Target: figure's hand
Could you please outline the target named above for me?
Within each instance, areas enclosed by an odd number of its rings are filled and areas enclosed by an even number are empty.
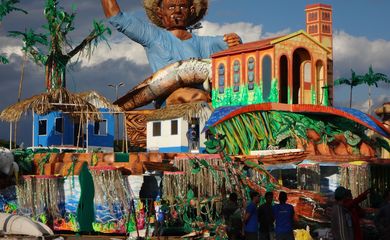
[[[106,17],[109,18],[115,16],[120,12],[120,8],[116,1],[117,0],[101,0],[102,7]]]
[[[229,48],[232,47],[236,46],[243,43],[242,42],[242,41],[240,37],[235,33],[228,33],[230,34],[225,34],[224,36],[224,40],[228,45]]]

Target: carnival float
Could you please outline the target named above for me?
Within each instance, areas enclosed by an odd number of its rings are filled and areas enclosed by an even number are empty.
[[[0,223],[5,233],[16,234],[50,235],[67,233],[125,235],[130,239],[140,237],[147,239],[160,236],[183,236],[189,239],[227,239],[224,220],[221,211],[228,194],[236,192],[244,210],[250,191],[257,191],[263,196],[266,191],[287,192],[289,201],[295,208],[298,229],[310,226],[312,230],[329,228],[329,207],[333,201],[334,190],[340,185],[349,188],[355,197],[370,187],[380,192],[389,187],[390,166],[389,151],[390,128],[374,117],[355,109],[333,106],[333,91],[332,6],[323,4],[313,4],[306,7],[306,28],[286,35],[235,45],[211,54],[210,59],[191,58],[175,62],[160,69],[112,103],[94,90],[86,93],[71,93],[66,88],[66,66],[78,53],[105,40],[110,30],[98,21],[94,23],[92,32],[76,47],[64,53],[67,34],[74,29],[74,13],[68,13],[61,9],[57,0],[46,0],[44,13],[48,22],[47,35],[14,32],[14,36],[21,36],[24,44],[23,52],[45,67],[46,91],[8,107],[0,113],[0,120],[10,122],[10,137],[23,113],[32,112],[33,146],[27,149],[0,149],[0,169],[4,182],[15,187],[4,188],[0,193]],[[124,138],[121,151],[114,151],[114,116],[124,117]],[[372,197],[361,205],[367,209],[366,229],[373,229],[371,218],[378,201]],[[207,1],[196,1],[197,18],[192,23],[199,21],[207,9]],[[389,103],[375,111],[384,123],[390,119]],[[158,26],[163,26],[153,18],[153,1],[144,0],[148,17]],[[153,102],[159,109],[137,109]],[[46,53],[40,51],[36,44],[48,47]],[[26,231],[20,231],[23,225]]]

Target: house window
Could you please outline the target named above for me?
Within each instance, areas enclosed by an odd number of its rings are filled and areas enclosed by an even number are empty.
[[[103,120],[99,121],[95,121],[94,126],[94,133],[95,135],[106,136],[107,134],[107,120]]]
[[[43,135],[47,135],[47,120],[45,119],[41,119],[43,120],[39,120],[38,123],[39,127],[38,128],[38,135],[43,136]]]
[[[178,120],[172,120],[171,123],[171,135],[178,135]]]
[[[239,91],[240,83],[240,62],[237,60],[236,60],[233,65],[233,83],[234,87],[233,90],[234,92],[238,92]]]
[[[161,136],[161,122],[153,122],[153,136]]]
[[[309,33],[311,34],[318,33],[318,26],[316,25],[309,25]]]
[[[255,61],[253,57],[251,57],[250,59],[249,57],[248,64],[248,90],[253,90],[254,88],[254,82],[255,78],[254,71],[255,65]]]
[[[218,70],[218,77],[219,89],[219,93],[222,94],[224,93],[225,79],[225,68],[224,64],[220,64]]]
[[[329,21],[330,21],[330,12],[322,12],[322,20]]]
[[[303,74],[304,78],[304,82],[309,83],[311,83],[311,63],[310,61],[306,61],[304,64],[303,70],[304,72]]]
[[[267,56],[264,57],[262,63],[262,75],[263,93],[263,97],[264,101],[268,101],[270,96],[271,88],[272,69],[272,62],[271,57],[267,55]]]
[[[310,21],[316,21],[318,17],[316,12],[312,12],[310,13],[309,14],[309,18],[308,16],[309,20]]]
[[[322,27],[322,32],[325,33],[331,33],[331,29],[329,24],[323,24]]]
[[[63,132],[63,119],[61,116],[60,118],[56,118],[55,121],[55,133],[58,134],[62,134]]]

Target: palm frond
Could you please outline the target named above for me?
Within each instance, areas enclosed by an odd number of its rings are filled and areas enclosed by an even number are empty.
[[[23,12],[23,13],[27,14],[28,12],[20,8],[15,7],[16,4],[19,3],[19,0],[1,0],[0,7],[0,22],[2,21],[3,17],[10,13],[10,12],[15,11]]]
[[[363,82],[369,86],[373,86],[378,87],[378,83],[381,82],[390,83],[390,80],[386,74],[380,73],[375,73],[373,69],[372,64],[369,68],[368,72],[364,75],[363,80]]]
[[[4,56],[0,55],[0,63],[3,64],[8,64],[9,62],[9,60]]]

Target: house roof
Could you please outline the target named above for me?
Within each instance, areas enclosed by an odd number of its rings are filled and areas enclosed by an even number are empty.
[[[375,113],[379,116],[388,115],[390,115],[390,102],[387,102],[385,103],[381,106],[375,109]]]
[[[213,58],[222,56],[235,54],[237,53],[248,52],[256,50],[264,49],[272,47],[271,41],[272,41],[281,37],[285,36],[284,34],[283,36],[279,36],[260,40],[258,41],[250,42],[241,44],[216,53],[211,56]]]
[[[306,6],[305,10],[312,9],[310,10],[317,8],[326,8],[330,10],[332,9],[332,6],[327,4],[317,3],[315,4],[311,4]]]
[[[276,39],[272,41],[271,42],[272,45],[276,44],[283,41],[290,39],[296,36],[301,35],[301,34],[305,36],[311,40],[315,43],[320,47],[329,53],[331,52],[331,50],[323,45],[323,44],[314,38],[305,31],[303,30],[299,30],[299,31],[283,36]]]
[[[72,117],[77,118],[89,119],[93,120],[100,119],[101,115],[95,106],[91,104],[85,100],[77,94],[72,93],[68,91],[64,88],[59,88],[51,91],[42,93],[34,96],[12,105],[3,110],[0,114],[0,120],[11,122],[15,122],[19,120],[23,113],[26,113],[30,110],[35,113],[39,115],[44,115],[56,111],[69,112]]]
[[[246,43],[241,44],[216,53],[211,56],[212,58],[219,57],[227,55],[231,55],[239,53],[248,52],[259,50],[261,50],[273,47],[274,45],[283,41],[290,39],[299,35],[303,35],[305,36],[315,43],[320,47],[329,53],[331,52],[331,50],[318,41],[308,34],[303,30],[301,30],[290,34],[264,39],[257,41]]]
[[[151,114],[147,116],[147,121],[165,120],[179,118],[183,118],[187,121],[191,120],[191,118],[196,117],[200,118],[202,120],[206,121],[212,113],[213,109],[208,103],[204,102],[197,102],[193,103],[188,103],[171,105],[161,109],[156,110]]]
[[[75,94],[77,95],[97,108],[105,108],[113,112],[122,112],[122,109],[116,105],[112,104],[108,99],[101,94],[95,91],[88,91],[79,93]]]

